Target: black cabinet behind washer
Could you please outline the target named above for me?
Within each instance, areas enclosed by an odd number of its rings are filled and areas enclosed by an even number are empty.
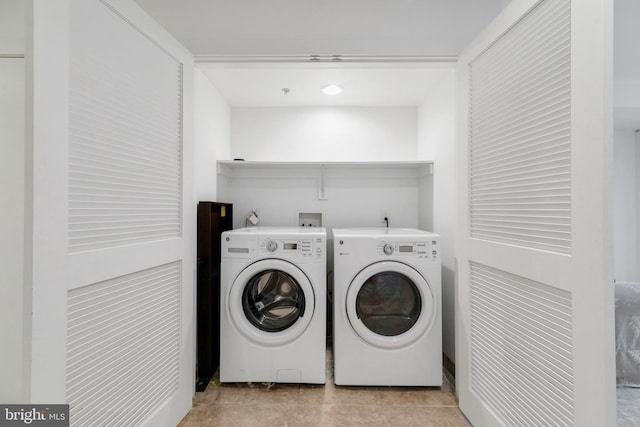
[[[199,202],[197,212],[197,334],[196,391],[204,391],[211,380],[219,365],[220,349],[220,330],[219,326],[220,300],[220,282],[221,232],[233,229],[233,219],[232,204],[213,202]]]

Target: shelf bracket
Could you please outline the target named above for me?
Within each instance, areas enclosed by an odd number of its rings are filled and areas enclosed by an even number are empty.
[[[318,191],[318,199],[321,200],[328,200],[328,197],[326,185],[326,165],[322,164],[320,170],[320,175]]]

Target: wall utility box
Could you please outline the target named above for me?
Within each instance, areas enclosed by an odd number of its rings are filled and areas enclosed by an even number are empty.
[[[322,227],[324,223],[323,220],[323,212],[298,212],[296,220],[297,225],[303,227]]]

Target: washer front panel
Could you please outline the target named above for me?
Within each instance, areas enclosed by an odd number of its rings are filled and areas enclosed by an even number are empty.
[[[228,297],[228,315],[235,328],[248,339],[258,344],[270,346],[283,345],[293,341],[302,335],[313,317],[315,306],[315,297],[312,285],[305,273],[292,263],[277,259],[264,259],[249,265],[238,275],[231,286]]]
[[[384,348],[399,348],[409,346],[428,331],[436,312],[433,293],[426,279],[412,267],[396,261],[385,261],[372,264],[360,271],[350,283],[346,298],[346,310],[349,321],[355,332],[364,340],[374,346]]]

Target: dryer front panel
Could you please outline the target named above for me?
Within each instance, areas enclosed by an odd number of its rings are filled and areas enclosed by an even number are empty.
[[[309,279],[300,268],[289,262],[277,259],[265,259],[247,266],[235,279],[230,289],[228,297],[228,315],[235,328],[248,339],[258,344],[268,346],[283,345],[293,341],[304,333],[314,314],[315,306],[315,297],[313,287]]]
[[[402,348],[410,345],[427,332],[433,321],[437,309],[432,291],[426,279],[415,269],[403,263],[392,261],[385,261],[372,264],[358,273],[352,281],[347,292],[346,305],[347,316],[354,331],[364,340],[374,346],[384,348]]]

